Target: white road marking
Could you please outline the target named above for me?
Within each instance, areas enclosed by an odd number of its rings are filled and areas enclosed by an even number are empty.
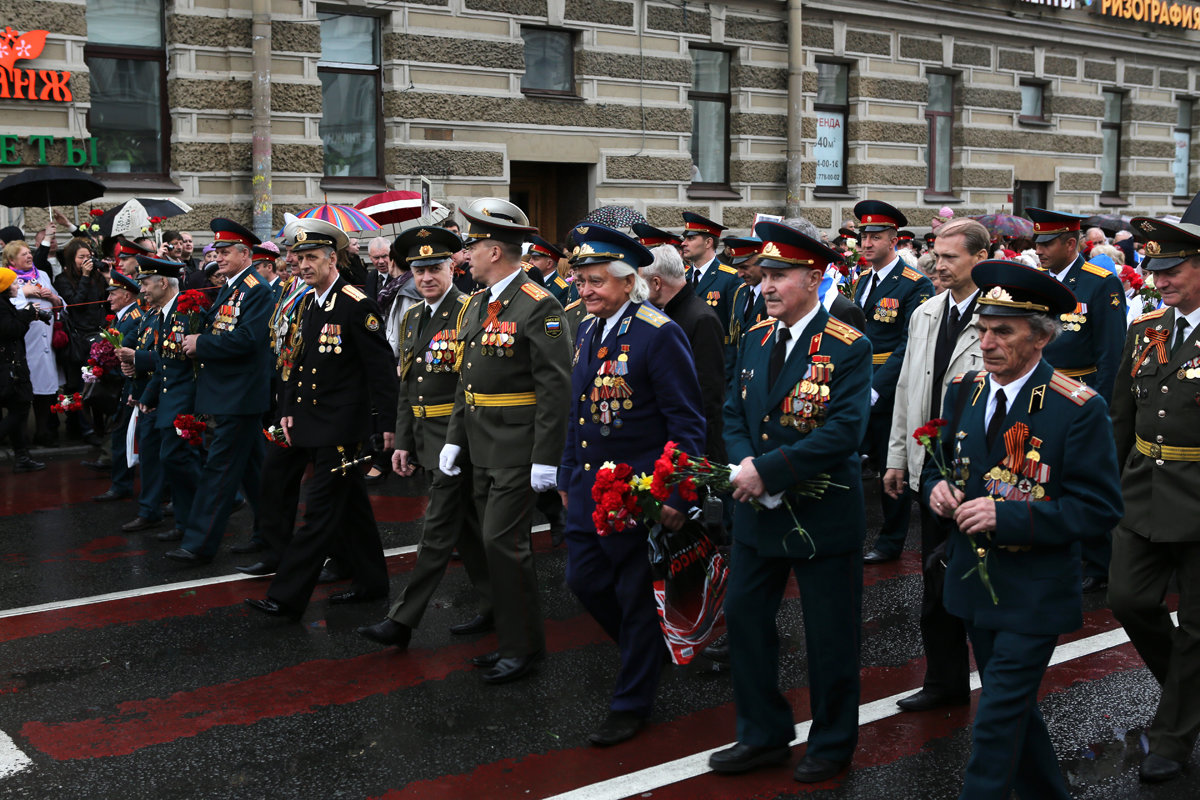
[[[18,748],[10,737],[0,730],[0,779],[13,775],[25,769],[31,765],[31,759],[22,751]]]
[[[254,579],[261,576],[253,576],[236,573],[234,574],[147,587],[67,600],[58,601],[37,605],[4,610],[0,610],[0,619],[10,617],[54,611],[95,604],[171,592],[184,591],[217,584]],[[415,545],[411,545],[383,550],[386,558],[413,553],[419,548]],[[550,529],[546,523],[532,526],[532,532],[541,532]]]
[[[708,756],[735,743],[730,743],[641,770],[555,795],[544,800],[619,800],[640,795],[709,772]],[[1118,628],[1057,646],[1050,662],[1051,666],[1087,656],[1125,644],[1129,639],[1123,628]],[[918,687],[859,706],[859,725],[864,725],[904,713],[896,705],[897,701],[913,693]],[[794,746],[806,742],[811,724],[810,720],[796,724]],[[971,689],[978,689],[981,685],[978,673],[974,671],[971,676]],[[1177,614],[1172,614],[1172,619],[1177,622]]]

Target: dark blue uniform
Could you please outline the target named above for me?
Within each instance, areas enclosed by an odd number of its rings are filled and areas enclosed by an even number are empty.
[[[138,515],[153,523],[161,520],[164,479],[164,473],[161,466],[162,432],[157,426],[157,409],[150,408],[146,411],[138,411],[136,430],[140,476],[140,486],[138,500]],[[124,345],[134,349],[134,376],[127,382],[127,391],[136,403],[141,401],[151,378],[156,362],[156,345],[161,315],[156,308],[142,311],[134,336],[124,338]]]
[[[1109,270],[1086,262],[1080,255],[1067,271],[1063,283],[1077,296],[1078,306],[1073,312],[1059,315],[1062,331],[1055,341],[1045,347],[1043,356],[1054,368],[1096,390],[1110,404],[1126,331],[1126,306],[1124,290],[1119,278]]]
[[[732,307],[730,322],[728,328],[728,339],[735,352],[745,331],[764,320],[769,316],[766,310],[765,299],[761,292],[755,292],[756,287],[744,283],[735,290]]]
[[[1081,627],[1080,542],[1106,533],[1120,520],[1123,512],[1115,445],[1105,403],[1095,391],[1058,373],[1043,359],[1018,393],[1006,403],[1009,410],[991,447],[987,444],[985,424],[989,378],[983,374],[957,377],[945,393],[943,416],[951,421],[941,436],[946,465],[959,461],[966,465],[965,498],[997,497],[995,532],[976,541],[989,547],[988,573],[999,602],[994,603],[978,575],[962,579],[978,562],[969,540],[954,527],[948,540],[944,603],[949,612],[965,620],[982,682],[973,735],[974,745],[965,775],[961,798],[1007,800],[1015,790],[1021,798],[1069,798],[1048,733],[1036,705],[1038,687],[1059,636]],[[927,504],[933,488],[942,480],[932,459],[928,459],[921,483]]]
[[[675,441],[682,451],[698,456],[704,452],[705,424],[698,403],[699,387],[689,345],[680,327],[649,305],[631,303],[602,341],[597,341],[597,330],[605,321],[590,316],[581,324],[576,341],[567,439],[559,470],[559,489],[568,493],[566,537],[568,549],[567,584],[620,648],[621,664],[611,702],[611,711],[628,711],[643,717],[649,714],[666,652],[658,621],[647,551],[646,531],[641,526],[600,538],[591,519],[595,504],[590,493],[597,471],[605,460],[629,464],[636,473],[651,473],[667,441]],[[619,377],[629,393],[611,382]],[[611,401],[616,410],[604,410]]]
[[[728,331],[732,317],[734,296],[740,286],[745,285],[735,268],[720,262],[719,258],[714,258],[707,266],[703,275],[697,282],[692,283],[691,276],[693,271],[689,272],[689,283],[695,295],[708,304],[716,312],[722,323],[724,329]]]
[[[112,465],[111,469],[112,491],[124,497],[132,494],[134,471],[128,464],[126,445],[127,430],[132,414],[132,409],[127,401],[130,395],[130,382],[128,378],[123,384],[118,397],[117,408],[114,417],[111,438]],[[114,327],[120,335],[123,346],[132,348],[136,346],[137,333],[141,325],[143,313],[134,302],[115,323]],[[158,518],[148,517],[153,520]]]
[[[269,319],[274,304],[272,291],[259,274],[250,267],[221,289],[209,310],[203,332],[197,340],[195,355],[200,365],[196,388],[195,413],[208,415],[211,437],[208,453],[201,474],[196,512],[188,521],[181,547],[191,553],[211,561],[220,546],[239,485],[248,503],[257,510],[265,442],[261,432],[263,415],[270,406],[271,351],[268,345]]]
[[[870,343],[858,331],[834,319],[818,304],[815,314],[797,340],[774,385],[768,385],[769,365],[779,325],[771,318],[748,330],[743,338],[725,410],[725,437],[732,464],[751,457],[768,494],[783,492],[792,509],[757,510],[748,503],[738,503],[734,510],[732,567],[725,604],[740,744],[756,747],[786,747],[794,736],[793,712],[778,687],[779,643],[775,619],[789,574],[794,571],[800,590],[809,660],[812,719],[807,755],[841,764],[849,762],[857,742],[862,578],[861,548],[866,534],[858,446],[866,428],[872,372]],[[829,488],[822,499],[804,498],[794,492],[800,482],[823,473],[847,489]],[[796,534],[792,511],[811,539],[811,545]]]

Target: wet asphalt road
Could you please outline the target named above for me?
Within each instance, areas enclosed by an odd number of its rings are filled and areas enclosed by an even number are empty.
[[[916,624],[920,593],[918,555],[911,550],[897,563],[867,568],[862,662],[865,723],[851,772],[824,784],[805,788],[791,780],[791,765],[732,778],[705,774],[696,755],[734,740],[729,674],[700,658],[685,667],[667,667],[652,722],[635,740],[605,751],[587,746],[586,736],[604,717],[617,651],[563,585],[565,550],[551,550],[546,532],[534,533],[541,596],[547,619],[548,655],[535,678],[500,687],[483,686],[468,658],[494,649],[494,636],[452,637],[446,628],[474,615],[473,595],[461,565],[452,565],[407,654],[383,650],[354,634],[354,627],[382,619],[386,604],[330,607],[323,598],[345,585],[320,586],[300,625],[273,621],[245,609],[242,599],[264,596],[268,579],[230,579],[233,565],[252,561],[223,552],[211,566],[184,569],[161,557],[169,547],[147,533],[124,535],[118,526],[136,513],[131,502],[92,503],[108,482],[78,465],[78,457],[59,457],[42,473],[14,477],[0,464],[0,563],[0,798],[540,798],[564,795],[579,800],[631,796],[660,798],[956,798],[969,749],[971,709],[897,715],[892,698],[918,688],[924,670]],[[1085,598],[1086,627],[1060,645],[1060,653],[1080,652],[1048,670],[1041,706],[1075,798],[1194,798],[1200,791],[1200,757],[1193,756],[1188,775],[1166,787],[1143,787],[1136,777],[1145,743],[1141,735],[1159,691],[1130,645],[1096,638],[1118,628],[1099,596]],[[416,545],[424,506],[422,481],[392,479],[372,492],[387,549]],[[808,718],[802,614],[793,589],[779,618],[785,651],[782,673],[800,723]],[[415,555],[403,551],[389,558],[393,596],[402,588]],[[237,512],[226,543],[242,541],[250,526],[250,514]]]

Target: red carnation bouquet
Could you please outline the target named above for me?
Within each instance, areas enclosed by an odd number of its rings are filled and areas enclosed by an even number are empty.
[[[52,413],[62,413],[76,411],[82,409],[83,405],[82,398],[82,394],[78,392],[70,395],[59,393],[55,402],[50,409]]]
[[[263,434],[267,441],[276,446],[283,448],[289,447],[285,434],[281,426],[277,425],[263,429]]]
[[[199,333],[206,313],[212,305],[212,298],[200,290],[192,289],[179,294],[176,301],[176,313],[186,316],[188,323],[188,332],[192,334]]]
[[[913,432],[913,438],[921,444],[929,455],[942,478],[961,490],[965,488],[966,476],[964,470],[959,468],[952,471],[947,465],[943,451],[941,435],[943,427],[948,424],[946,419],[937,418],[930,421]],[[979,545],[974,534],[964,533],[977,559],[976,565],[962,576],[963,581],[977,572],[993,603],[998,605],[998,597],[991,583],[988,568],[989,549]]]
[[[120,374],[120,362],[111,339],[102,334],[102,339],[92,344],[90,350],[87,365],[81,368],[84,382],[92,383],[98,380],[106,374]]]
[[[193,446],[200,446],[203,442],[204,433],[206,429],[206,423],[191,414],[181,414],[176,416],[173,422],[177,435]]]

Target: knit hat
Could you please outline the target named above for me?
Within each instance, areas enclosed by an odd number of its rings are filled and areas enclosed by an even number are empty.
[[[15,281],[17,277],[16,272],[11,269],[3,267],[0,267],[0,292],[6,292]]]

